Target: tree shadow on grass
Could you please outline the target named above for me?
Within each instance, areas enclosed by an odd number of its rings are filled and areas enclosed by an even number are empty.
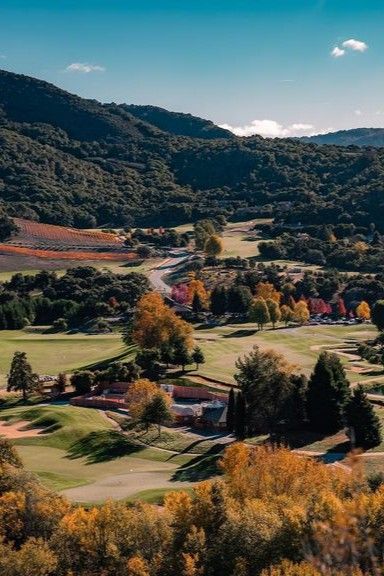
[[[107,368],[112,363],[120,361],[126,360],[129,353],[133,350],[133,346],[129,346],[124,349],[124,351],[114,356],[107,359],[88,364],[81,367],[81,370],[102,370]]]
[[[110,461],[119,458],[141,451],[143,447],[136,444],[120,432],[116,431],[107,430],[105,431],[95,431],[90,433],[74,443],[68,450],[67,458],[74,459],[85,457],[88,464]]]
[[[259,331],[256,329],[240,329],[235,331],[228,334],[223,335],[223,338],[239,338],[251,336],[257,333]]]
[[[207,452],[205,454],[196,456],[196,458],[181,466],[176,470],[171,479],[173,481],[187,481],[192,482],[205,480],[213,476],[221,474],[221,471],[218,465],[218,462],[226,446],[224,445],[216,445]]]

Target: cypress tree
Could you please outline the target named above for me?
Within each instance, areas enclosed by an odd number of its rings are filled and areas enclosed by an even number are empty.
[[[244,397],[241,391],[236,396],[235,409],[234,428],[234,432],[237,439],[240,440],[244,439],[246,434],[246,425],[245,421],[246,415],[246,409]]]
[[[214,288],[211,294],[210,301],[210,309],[213,315],[218,316],[225,314],[227,310],[227,291],[225,286],[219,285]]]
[[[235,407],[235,396],[233,388],[232,387],[229,393],[227,411],[226,423],[226,427],[228,432],[232,433],[234,429]]]
[[[345,409],[350,397],[349,383],[345,376],[345,372],[339,359],[335,354],[331,354],[327,352],[322,352],[319,357],[309,381],[307,396],[307,411],[310,428],[315,431],[325,433],[335,433],[343,427],[345,422]]]
[[[382,439],[381,434],[381,426],[379,418],[375,412],[372,405],[368,399],[363,387],[360,385],[354,389],[352,397],[346,409],[347,423],[351,430],[352,436],[352,441],[356,447],[366,449],[371,448],[380,444]]]
[[[196,291],[193,296],[192,303],[192,309],[195,314],[197,314],[203,311],[204,307],[200,296]]]

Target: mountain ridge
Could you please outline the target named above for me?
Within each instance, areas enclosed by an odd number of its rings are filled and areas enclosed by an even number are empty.
[[[152,107],[136,107],[86,100],[40,80],[3,71],[0,76],[0,205],[11,215],[49,223],[84,228],[99,226],[168,226],[219,215],[238,220],[271,215],[282,222],[343,222],[366,226],[372,222],[384,228],[384,201],[382,193],[384,176],[384,151],[377,149],[370,151],[356,147],[352,150],[334,146],[319,146],[292,139],[265,139],[259,136],[241,138],[225,133],[225,139],[209,121]],[[184,135],[191,130],[201,137]],[[148,122],[148,114],[157,125]]]

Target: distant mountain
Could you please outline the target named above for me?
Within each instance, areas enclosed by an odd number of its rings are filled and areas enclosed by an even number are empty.
[[[95,226],[172,225],[220,215],[239,220],[260,216],[274,216],[279,222],[308,224],[349,223],[362,227],[375,223],[384,232],[384,150],[347,149],[334,146],[314,146],[292,139],[238,138],[206,121],[186,114],[174,113],[154,107],[106,104],[80,98],[43,81],[0,70],[0,209],[5,208],[9,215],[54,224],[87,228]]]
[[[299,138],[303,142],[310,142],[319,144],[323,144],[345,146],[352,146],[350,145],[365,147],[384,147],[384,128],[359,128],[355,129],[351,129],[333,132],[325,134],[310,136],[312,137],[305,137]]]
[[[169,111],[160,107],[145,105],[129,105],[123,104],[121,107],[137,118],[151,124],[164,131],[175,135],[206,139],[231,138],[235,136],[229,131],[219,127],[212,122],[189,114]]]

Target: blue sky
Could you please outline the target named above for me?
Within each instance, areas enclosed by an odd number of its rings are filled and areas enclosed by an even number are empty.
[[[82,96],[108,101],[158,105],[172,110],[192,113],[232,127],[240,127],[239,133],[248,134],[257,131],[267,135],[285,135],[316,132],[362,126],[384,126],[384,0],[21,0],[0,0],[0,67],[11,71],[36,76]]]

